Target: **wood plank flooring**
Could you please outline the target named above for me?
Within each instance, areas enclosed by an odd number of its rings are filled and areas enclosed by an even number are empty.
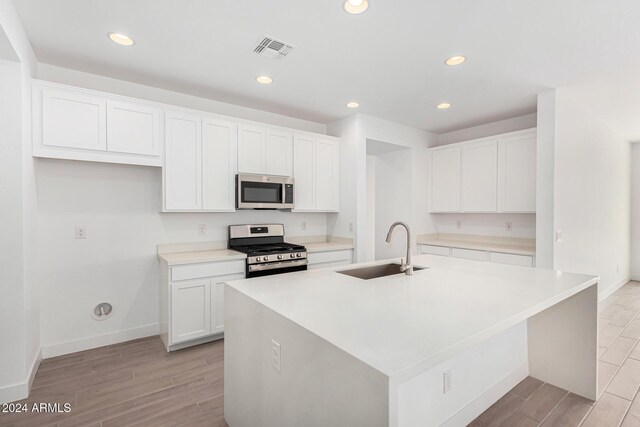
[[[227,426],[223,416],[223,341],[218,341],[171,353],[167,353],[159,337],[152,337],[44,360],[36,374],[30,398],[16,403],[25,403],[31,408],[34,403],[69,403],[72,410],[68,413],[0,413],[0,427],[79,426]]]
[[[599,328],[598,339],[599,351],[598,382],[600,397],[596,403],[530,377],[524,380],[471,423],[473,427],[551,426],[574,427],[640,427],[640,346],[638,342],[640,338],[640,282],[631,281],[599,305]]]
[[[113,426],[227,426],[223,416],[223,340],[167,354],[159,337],[152,337],[44,360],[37,373],[30,398],[17,403],[26,403],[31,409],[32,403],[70,403],[70,413],[0,413],[0,427],[78,426],[104,427]],[[530,377],[524,380],[469,425],[474,426],[542,426],[623,427],[640,426],[640,330],[640,282],[630,282],[599,305],[599,334],[599,400],[595,403]]]

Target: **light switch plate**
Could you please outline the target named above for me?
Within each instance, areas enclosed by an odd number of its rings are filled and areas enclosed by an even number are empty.
[[[281,347],[279,343],[272,339],[271,342],[271,360],[273,368],[279,373],[281,372]]]
[[[555,234],[555,238],[556,242],[562,242],[563,238],[563,233],[561,229],[557,229]]]

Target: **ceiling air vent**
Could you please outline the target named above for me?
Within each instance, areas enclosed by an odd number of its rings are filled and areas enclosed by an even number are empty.
[[[291,52],[294,48],[294,46],[285,42],[276,39],[270,36],[265,36],[259,40],[256,47],[254,49],[254,53],[273,59],[277,60],[281,59]]]

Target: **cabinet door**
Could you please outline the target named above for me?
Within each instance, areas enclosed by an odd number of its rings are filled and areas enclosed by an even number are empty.
[[[248,173],[261,174],[265,173],[265,154],[266,150],[265,137],[265,128],[256,126],[244,125],[238,125],[238,171],[241,173]]]
[[[536,136],[530,136],[521,139],[501,141],[500,156],[502,175],[501,180],[504,199],[502,211],[507,212],[535,212],[536,208]]]
[[[320,211],[337,211],[338,209],[338,145],[336,141],[319,139],[316,141],[315,154],[315,210]]]
[[[202,208],[201,195],[202,191],[201,160],[201,117],[181,112],[167,112],[165,116],[165,163],[164,174],[165,208],[169,210],[198,210]]]
[[[292,135],[285,132],[275,130],[267,129],[266,134],[265,167],[265,173],[271,175],[292,176],[292,162],[293,160]]]
[[[79,92],[51,89],[47,88],[42,91],[42,143],[47,146],[52,146],[94,150],[106,150],[106,102],[101,98],[84,94]]]
[[[294,136],[294,176],[295,180],[294,189],[294,198],[295,210],[300,211],[307,211],[314,210],[315,206],[314,169],[315,163],[314,159],[315,143],[314,139],[304,136]]]
[[[203,209],[210,210],[231,211],[235,210],[235,172],[237,161],[237,125],[233,122],[204,118],[202,126],[202,179]]]
[[[436,150],[431,153],[432,164],[431,185],[431,212],[456,212],[460,211],[460,148],[456,147]]]
[[[474,143],[462,147],[461,211],[465,212],[497,212],[497,166],[498,168],[497,140],[484,142]]]
[[[156,156],[160,156],[160,109],[153,107],[136,103],[117,101],[107,101],[107,150],[112,152]]]
[[[206,336],[211,333],[211,314],[210,279],[197,280],[171,283],[171,343],[173,344]]]
[[[211,279],[211,333],[214,334],[219,333],[224,331],[224,282],[244,279],[245,277],[244,273],[215,277]]]

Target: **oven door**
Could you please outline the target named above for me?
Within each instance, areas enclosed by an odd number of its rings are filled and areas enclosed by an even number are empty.
[[[247,264],[246,278],[251,278],[293,272],[307,270],[307,266],[308,262],[307,259],[299,259],[301,260],[279,262],[275,262],[259,264]]]
[[[292,197],[293,187],[293,178],[287,177],[272,176],[252,175],[245,175],[239,174],[236,178],[236,187],[237,191],[236,196],[237,201],[236,206],[239,209],[282,209],[293,208],[293,201]]]

